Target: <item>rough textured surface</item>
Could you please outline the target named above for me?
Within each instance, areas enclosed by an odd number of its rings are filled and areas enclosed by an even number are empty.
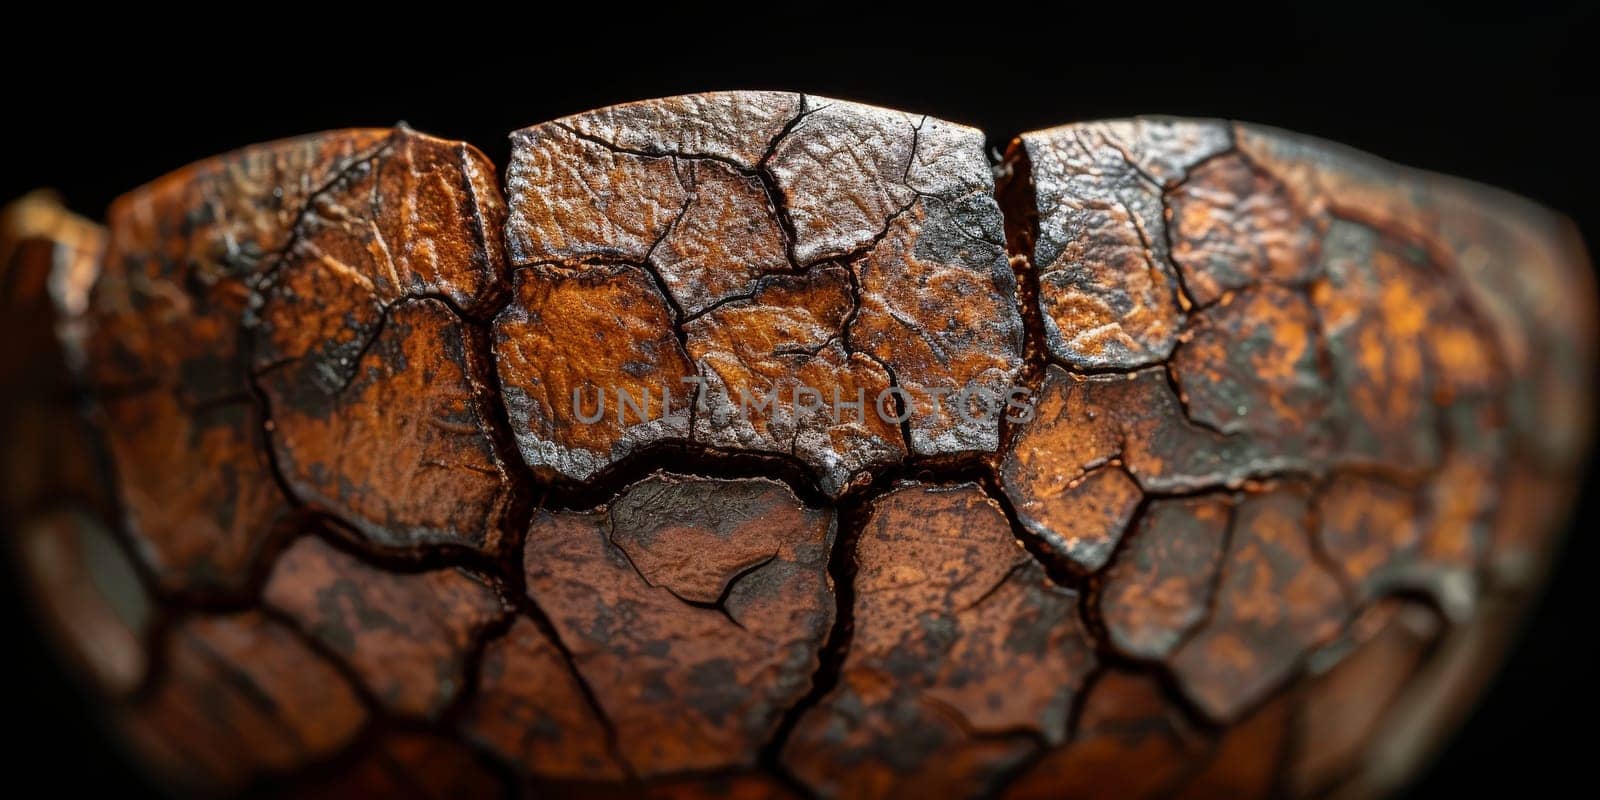
[[[1320,372],[1317,321],[1310,305],[1302,295],[1280,287],[1269,285],[1241,291],[1215,307],[1198,312],[1192,319],[1184,342],[1169,363],[1182,401],[1192,422],[1229,435],[1253,435],[1315,451],[1324,447],[1324,407],[1331,393]]]
[[[1052,746],[1065,740],[1068,712],[1095,658],[1077,620],[1075,593],[1055,585],[1017,543],[1000,508],[974,484],[947,487],[902,486],[872,501],[856,549],[854,633],[835,688],[802,716],[783,753],[784,764],[819,794],[859,797],[926,792],[967,795],[995,788],[999,779],[1041,743]]]
[[[482,579],[462,571],[443,570],[414,575],[397,575],[365,565],[314,538],[301,538],[279,557],[264,589],[263,600],[270,607],[289,615],[303,629],[350,665],[385,708],[397,714],[418,717],[437,716],[453,699],[467,681],[464,664],[479,635],[502,614],[501,602]]]
[[[1382,793],[1401,783],[1470,701],[1552,551],[1588,443],[1597,333],[1587,256],[1564,220],[1522,201],[1280,132],[1215,120],[1138,119],[1073,125],[1022,135],[991,174],[979,131],[924,117],[793,93],[730,92],[630,103],[516,131],[504,189],[477,150],[405,129],[332,132],[249,148],[180,170],[118,200],[104,230],[33,194],[0,214],[2,532],[55,642],[162,784],[198,795],[732,797],[1247,797]]]
[[[993,450],[998,445],[999,415],[963,413],[947,401],[935,409],[936,395],[970,388],[1001,397],[1020,368],[1023,335],[981,133],[949,123],[835,100],[776,93],[742,93],[648,101],[535,126],[513,134],[507,242],[520,287],[495,329],[510,418],[523,455],[532,467],[581,481],[655,442],[688,439],[717,447],[784,454],[809,466],[826,492],[838,494],[867,468],[895,463],[906,456]],[[899,429],[870,411],[891,385],[927,407]],[[814,390],[831,411],[818,414],[790,400],[799,386]],[[575,394],[606,394],[614,412],[587,423],[599,400],[574,403]],[[627,416],[619,390],[639,404],[647,394],[656,406]],[[774,396],[773,409],[735,413]]]
[[[470,147],[403,130],[333,132],[251,148],[186,168],[119,200],[111,210],[108,252],[88,309],[86,381],[101,392],[106,431],[131,529],[158,558],[157,568],[172,589],[237,590],[246,579],[274,521],[291,504],[327,510],[381,545],[451,542],[492,548],[509,484],[484,419],[484,355],[467,345],[456,310],[468,314],[493,302],[504,270],[498,235],[505,213],[489,164]]]
[[[182,169],[118,200],[110,211],[107,253],[87,306],[85,382],[96,390],[129,528],[170,589],[239,589],[283,503],[260,440],[263,415],[252,399],[243,325],[260,281],[290,245],[297,221],[319,191],[382,145],[385,135],[378,131],[355,131],[296,139],[239,151]]]
[[[1163,361],[1176,343],[1188,303],[1172,261],[1162,198],[1165,188],[1183,180],[1190,169],[1230,147],[1227,127],[1220,122],[1151,119],[1070,126],[1025,134],[1019,140],[1029,162],[1038,232],[1031,258],[1040,288],[1037,296],[1047,348],[1053,358],[1082,369],[1127,369]]]
[[[176,396],[161,390],[101,400],[106,431],[107,446],[114,462],[128,466],[117,474],[133,473],[118,484],[129,530],[168,590],[237,591],[243,588],[262,548],[283,521],[284,499],[273,479],[270,458],[259,446],[263,414],[247,400],[185,410]],[[160,463],[159,469],[134,466]]]
[[[1206,750],[1203,737],[1188,728],[1179,711],[1165,698],[1161,689],[1151,678],[1110,670],[1097,678],[1086,692],[1073,743],[1049,752],[1017,777],[1004,793],[1007,798],[1133,798],[1156,797],[1171,793],[1202,758]]]
[[[367,160],[353,163],[309,202],[279,263],[263,274],[252,364],[273,417],[272,441],[277,465],[294,495],[310,506],[328,510],[379,544],[457,543],[492,549],[509,490],[509,477],[494,448],[486,404],[488,366],[460,316],[480,313],[499,299],[504,266],[500,238],[505,212],[490,164],[472,148],[399,129]]]
[[[470,737],[532,776],[548,780],[621,780],[628,773],[608,744],[608,729],[597,709],[582,701],[583,687],[562,653],[529,619],[518,619],[506,634],[492,642],[484,656],[478,694],[465,723]]]
[[[1106,574],[1097,609],[1110,645],[1123,654],[1142,659],[1160,660],[1166,657],[1205,619],[1215,594],[1216,575],[1225,557],[1233,505],[1226,495],[1203,495],[1191,498],[1152,500],[1121,556]]]
[[[1309,217],[1282,183],[1238,153],[1229,153],[1198,166],[1169,192],[1171,257],[1179,269],[1189,300],[1200,306],[1212,305],[1231,292],[1262,284],[1292,285],[1304,283],[1318,272],[1319,221]]]
[[[753,765],[787,708],[805,694],[833,619],[834,605],[825,569],[833,536],[832,513],[803,507],[783,485],[766,480],[725,481],[657,475],[627,489],[605,510],[584,514],[538,512],[528,533],[524,560],[529,598],[549,614],[555,633],[569,649],[574,670],[590,685],[601,711],[616,731],[618,755],[629,771],[644,777]]]

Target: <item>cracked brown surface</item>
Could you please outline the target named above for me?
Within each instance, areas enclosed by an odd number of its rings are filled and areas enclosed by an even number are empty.
[[[550,618],[554,633],[569,650],[573,668],[586,679],[605,718],[615,730],[618,754],[628,772],[644,777],[752,765],[788,707],[806,692],[834,613],[826,567],[833,534],[832,514],[803,507],[783,485],[763,480],[721,481],[658,475],[626,489],[606,510],[584,513],[537,513],[528,533],[524,559],[528,596]]]
[[[489,310],[503,294],[504,260],[499,243],[506,213],[490,163],[473,149],[399,128],[365,161],[356,162],[316,195],[296,221],[292,239],[278,264],[268,268],[256,293],[253,369],[275,426],[269,435],[277,466],[297,500],[341,518],[376,543],[391,546],[452,543],[493,550],[511,482],[495,448],[488,415],[489,367],[463,318]]]
[[[828,796],[907,796],[929,791],[963,795],[984,792],[1034,748],[1061,743],[1078,686],[1094,664],[1092,649],[1078,624],[1075,592],[1054,584],[1018,544],[999,505],[973,483],[944,487],[907,484],[871,501],[856,546],[854,630],[835,688],[800,718],[782,753],[783,764],[811,789]]]
[[[1039,306],[1049,355],[1062,362],[1081,369],[1129,369],[1165,360],[1176,343],[1188,303],[1172,261],[1162,195],[1166,187],[1183,180],[1189,170],[1230,146],[1226,126],[1213,121],[1142,120],[1068,126],[1025,134],[1017,140],[1030,161],[1031,204],[1038,217],[1038,235],[1028,256],[1037,273]]]
[[[1309,486],[1287,482],[1241,500],[1233,515],[1227,551],[1222,560],[1209,619],[1170,656],[1169,666],[1190,697],[1210,718],[1232,722],[1279,686],[1306,653],[1336,636],[1347,612],[1340,583],[1315,559],[1307,526],[1309,515]]]
[[[1375,745],[1470,698],[1457,676],[1479,669],[1548,558],[1587,443],[1595,344],[1593,290],[1581,244],[1559,217],[1519,200],[1277,131],[1217,120],[1145,119],[1078,124],[1022,135],[993,173],[979,131],[930,118],[806,95],[738,91],[632,103],[518,130],[503,187],[476,149],[404,129],[331,132],[249,148],[180,170],[118,200],[104,230],[31,195],[0,218],[7,449],[3,502],[14,547],[58,646],[99,692],[140,758],[180,791],[393,796],[499,793],[655,797],[1296,796],[1388,788],[1423,751]],[[1019,415],[977,409],[1016,384],[1032,398]]]
[[[1215,576],[1225,557],[1234,503],[1224,494],[1152,500],[1135,528],[1129,531],[1130,541],[1118,561],[1106,572],[1097,609],[1111,647],[1134,658],[1158,660],[1168,657],[1207,616],[1214,597]]]
[[[365,565],[356,558],[339,552],[316,538],[302,538],[279,556],[263,590],[263,602],[284,614],[351,666],[383,706],[392,713],[421,717],[435,716],[448,706],[467,681],[465,660],[474,642],[488,626],[502,616],[502,606],[493,589],[467,571],[441,570],[413,575],[399,575]]]
[[[566,655],[530,620],[520,617],[505,634],[491,642],[482,661],[478,692],[464,725],[468,736],[483,743],[487,749],[531,775],[547,780],[621,781],[627,774],[608,741],[607,722],[589,702],[573,702],[584,697],[584,687],[572,672]]]
[[[981,133],[962,126],[846,102],[772,93],[699,96],[694,102],[652,101],[560,120],[515,132],[509,175],[508,251],[521,287],[497,324],[495,349],[518,445],[531,467],[582,481],[655,442],[687,440],[715,447],[782,454],[808,465],[826,493],[841,494],[870,468],[898,463],[909,453],[926,456],[993,450],[998,442],[998,416],[962,414],[947,401],[935,411],[933,393],[970,387],[1002,394],[1021,367],[1022,332]],[[892,385],[930,407],[897,431],[869,410]],[[788,398],[799,385],[864,407],[821,418],[794,403],[762,403],[773,392]],[[608,392],[611,412],[585,423],[600,400],[574,406],[571,397]],[[625,408],[616,391],[655,401],[654,411]],[[554,307],[571,308],[578,316],[545,321]],[[579,204],[595,213],[570,214]]]

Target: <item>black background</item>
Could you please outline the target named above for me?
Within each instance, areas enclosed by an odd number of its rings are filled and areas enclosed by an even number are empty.
[[[5,51],[0,96],[5,142],[0,201],[37,186],[56,187],[75,210],[97,217],[115,195],[189,161],[249,143],[326,128],[406,122],[425,132],[474,142],[500,165],[507,161],[507,131],[543,120],[625,100],[723,88],[788,88],[922,112],[981,127],[999,147],[1014,132],[1072,121],[1144,113],[1220,116],[1271,124],[1341,141],[1400,162],[1477,179],[1532,197],[1575,218],[1590,245],[1600,241],[1594,115],[1599,27],[1593,8],[1519,5],[1515,11],[1473,14],[1396,11],[1354,20],[1337,4],[1294,12],[1225,6],[1176,14],[1130,3],[1091,14],[1069,8],[1047,17],[990,2],[971,19],[923,27],[915,5],[882,17],[738,16],[736,29],[696,22],[685,9],[656,9],[641,30],[617,30],[628,12],[589,4],[566,21],[476,20],[447,8],[413,14],[378,10],[362,20],[306,16],[293,28],[268,31],[234,21],[233,29],[173,38],[115,28],[111,43],[81,39],[80,19],[15,27],[0,36],[28,39],[30,47]],[[1537,796],[1588,783],[1596,681],[1589,664],[1597,508],[1592,464],[1578,518],[1547,592],[1493,690],[1413,793],[1420,797],[1505,791]],[[42,653],[23,606],[7,587],[0,621],[7,670],[9,781],[37,775],[59,794],[113,790],[126,798],[149,792],[103,741],[87,707]],[[374,28],[385,15],[395,17],[393,31]],[[243,6],[229,16],[263,13]]]

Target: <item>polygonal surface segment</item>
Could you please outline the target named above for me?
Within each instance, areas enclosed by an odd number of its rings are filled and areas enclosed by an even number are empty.
[[[839,493],[867,468],[895,463],[907,456],[994,450],[998,446],[999,414],[972,407],[1005,394],[1020,367],[1022,332],[981,133],[951,123],[840,101],[777,93],[723,93],[648,101],[568,118],[516,132],[507,180],[509,253],[520,287],[498,324],[495,345],[511,420],[528,464],[579,481],[654,443],[676,440],[790,456],[811,469],[826,492]],[[962,391],[981,400],[963,407],[948,397]]]
[[[165,583],[178,590],[238,590],[266,538],[287,508],[299,502],[332,514],[380,545],[449,543],[487,549],[495,546],[509,483],[486,419],[488,365],[462,320],[495,304],[503,291],[502,227],[505,212],[490,164],[472,148],[401,129],[332,132],[253,147],[185,168],[119,199],[111,212],[108,252],[86,314],[86,380],[97,392],[128,521]]]
[[[827,796],[880,796],[909,787],[957,795],[978,794],[1029,756],[1029,739],[1053,745],[1063,740],[1071,705],[1095,661],[1090,644],[1078,624],[1076,594],[1049,581],[1039,564],[1019,547],[999,506],[975,485],[929,486],[912,484],[899,487],[872,501],[856,551],[854,633],[835,688],[802,716],[783,752],[784,765],[809,786]]]
[[[572,666],[591,688],[597,704],[617,733],[617,758],[629,773],[650,776],[752,765],[788,707],[805,693],[833,619],[834,605],[826,568],[834,531],[832,513],[802,506],[783,485],[762,479],[720,480],[656,475],[628,488],[608,508],[586,513],[538,513],[528,534],[525,559],[527,595],[548,614],[555,632],[570,650]]]

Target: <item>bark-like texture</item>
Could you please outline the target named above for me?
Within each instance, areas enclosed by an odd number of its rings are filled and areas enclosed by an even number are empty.
[[[1552,551],[1588,441],[1595,354],[1594,290],[1581,245],[1563,220],[1519,200],[1283,133],[1216,120],[1138,119],[1024,133],[992,173],[977,130],[920,116],[802,95],[735,91],[626,104],[516,131],[505,186],[473,148],[403,129],[330,132],[246,149],[180,170],[118,200],[104,229],[31,195],[0,219],[0,303],[5,533],[54,640],[155,775],[180,792],[392,797],[496,793],[655,797],[1251,797],[1380,791],[1403,779],[1485,670]]]
[[[1023,337],[994,189],[979,131],[937,120],[845,102],[774,93],[730,93],[645,102],[567,118],[515,132],[509,175],[508,252],[521,288],[496,325],[495,350],[517,443],[531,467],[581,481],[656,443],[683,440],[720,448],[777,453],[805,463],[826,493],[839,495],[868,470],[919,456],[991,451],[998,445],[999,415],[964,415],[949,402],[932,411],[933,394],[970,387],[1002,393],[1020,369]],[[931,407],[898,427],[871,409],[892,386]],[[799,388],[814,390],[839,413],[813,411],[786,401]],[[618,389],[644,404],[641,410],[624,407]]]

